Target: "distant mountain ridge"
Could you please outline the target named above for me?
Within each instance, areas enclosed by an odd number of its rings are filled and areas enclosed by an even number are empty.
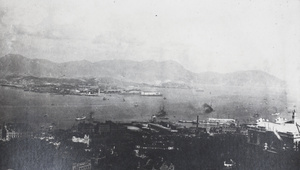
[[[0,58],[0,78],[4,78],[11,75],[26,76],[61,78],[83,78],[81,77],[92,78],[110,77],[124,81],[129,81],[138,83],[159,84],[166,82],[172,82],[186,84],[198,84],[202,85],[205,84],[220,85],[243,86],[281,86],[285,83],[283,81],[265,72],[256,70],[252,71],[242,71],[224,74],[210,72],[198,73],[194,73],[186,69],[181,65],[174,61],[165,61],[159,62],[150,60],[141,62],[128,60],[105,60],[97,62],[90,62],[85,60],[60,63],[53,62],[43,59],[30,59],[21,55],[13,54],[9,54]]]

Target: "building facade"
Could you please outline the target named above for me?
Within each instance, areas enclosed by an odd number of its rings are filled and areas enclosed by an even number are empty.
[[[299,147],[300,145],[300,139],[299,126],[298,121],[294,119],[294,115],[292,121],[290,121],[282,123],[276,123],[270,122],[267,120],[260,119],[255,125],[249,125],[248,128],[248,143],[260,146],[266,150],[289,150],[300,151]]]
[[[89,161],[86,161],[78,163],[73,163],[72,168],[72,170],[91,170],[92,169],[91,160],[87,160]]]

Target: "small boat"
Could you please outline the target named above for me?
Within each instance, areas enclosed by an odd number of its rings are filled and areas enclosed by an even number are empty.
[[[227,168],[231,168],[235,167],[236,163],[231,159],[228,161],[224,161],[224,167]]]
[[[270,115],[277,116],[281,114],[279,113],[278,111],[277,113],[273,113]]]
[[[75,120],[78,121],[85,120],[86,118],[86,116],[81,116],[83,117],[76,117]]]

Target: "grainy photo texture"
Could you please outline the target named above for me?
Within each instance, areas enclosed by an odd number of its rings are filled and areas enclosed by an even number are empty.
[[[296,170],[300,169],[300,89],[300,0],[191,0],[187,1],[175,0],[84,0],[0,0],[0,169],[7,170],[213,170],[231,169],[242,170]]]

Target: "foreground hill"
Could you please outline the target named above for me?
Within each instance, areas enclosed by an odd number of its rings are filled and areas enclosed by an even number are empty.
[[[151,60],[138,62],[139,61],[121,60],[107,60],[96,62],[91,62],[84,60],[61,63],[57,63],[46,60],[38,59],[31,59],[15,54],[10,54],[0,58],[0,77],[4,78],[11,75],[18,76],[32,76],[39,77],[62,78],[92,78],[111,77],[119,80],[140,83],[145,83],[159,85],[163,83],[170,82],[185,84],[202,85],[206,84],[211,85],[245,86],[273,86],[278,87],[284,85],[284,82],[277,78],[267,73],[260,71],[245,71],[223,74],[210,72],[198,73],[194,73],[186,69],[177,62],[171,61],[156,62]]]

